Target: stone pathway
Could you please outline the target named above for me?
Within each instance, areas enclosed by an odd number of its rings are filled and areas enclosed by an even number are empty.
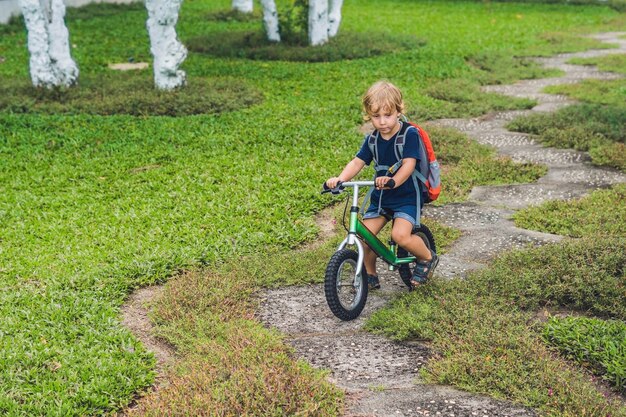
[[[298,355],[317,367],[331,370],[331,381],[347,391],[348,404],[346,416],[410,416],[431,415],[465,417],[536,416],[533,410],[485,397],[466,393],[452,388],[421,383],[417,372],[427,361],[430,353],[427,346],[419,343],[397,343],[362,331],[364,321],[391,298],[405,289],[397,274],[388,272],[379,264],[379,272],[383,289],[370,294],[363,315],[353,322],[342,322],[333,316],[326,304],[322,285],[288,287],[264,292],[259,317],[262,321],[286,334]],[[595,50],[538,59],[544,66],[562,69],[566,75],[556,78],[522,81],[508,86],[488,86],[484,90],[516,97],[535,98],[539,104],[531,110],[503,112],[474,119],[448,119],[435,121],[437,125],[456,128],[481,143],[493,146],[502,154],[511,156],[514,160],[541,163],[549,167],[548,173],[536,183],[504,186],[475,187],[466,203],[426,208],[423,215],[463,231],[461,238],[443,255],[436,273],[445,277],[464,276],[470,270],[483,267],[498,253],[514,248],[558,241],[562,237],[516,228],[510,218],[515,211],[533,204],[539,204],[548,200],[577,198],[595,189],[626,181],[626,176],[620,172],[590,166],[587,154],[570,150],[547,148],[535,143],[529,135],[507,131],[503,125],[517,116],[534,112],[548,112],[573,103],[567,97],[540,93],[548,85],[578,82],[587,78],[614,79],[617,74],[601,72],[592,67],[571,65],[566,63],[572,57],[590,57],[616,53],[626,53],[626,39],[619,39],[624,33],[608,33],[594,36],[603,41],[617,44],[620,48],[611,50]]]

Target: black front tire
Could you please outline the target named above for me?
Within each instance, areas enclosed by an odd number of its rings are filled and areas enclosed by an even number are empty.
[[[413,228],[412,235],[416,235],[421,238],[429,249],[436,252],[436,246],[433,234],[428,227],[422,224]],[[401,265],[398,269],[399,274],[402,280],[411,291],[413,288],[410,281],[413,275],[413,270],[415,266],[415,263]],[[401,247],[398,247],[397,252],[397,256],[401,258],[409,256],[408,251]]]
[[[342,320],[347,321],[352,320],[358,317],[364,308],[367,299],[368,291],[368,286],[364,265],[361,269],[362,273],[357,276],[356,271],[358,259],[358,255],[354,250],[348,249],[341,249],[333,254],[326,269],[324,286],[326,299],[329,307],[335,316]]]

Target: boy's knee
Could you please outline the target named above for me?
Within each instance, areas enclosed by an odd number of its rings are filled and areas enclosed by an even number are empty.
[[[404,231],[394,231],[396,230],[392,231],[392,240],[397,243],[397,244],[402,246],[404,244],[408,243],[411,237],[411,234]]]

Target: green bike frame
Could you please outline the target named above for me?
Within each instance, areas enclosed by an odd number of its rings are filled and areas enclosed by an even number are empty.
[[[379,240],[361,221],[358,217],[359,206],[358,208],[359,187],[366,186],[373,186],[375,181],[356,181],[352,182],[345,182],[341,184],[344,187],[353,187],[353,198],[350,215],[348,235],[340,245],[337,250],[341,250],[348,245],[355,245],[358,249],[358,261],[356,274],[360,275],[365,252],[361,240],[379,257],[389,265],[389,270],[393,270],[398,266],[417,261],[414,256],[403,258],[398,258],[396,254],[396,246],[395,242],[391,241],[389,247]]]

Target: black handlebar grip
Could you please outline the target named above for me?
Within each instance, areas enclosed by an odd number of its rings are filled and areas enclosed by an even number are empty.
[[[395,180],[391,179],[385,184],[385,188],[393,189],[395,186]]]
[[[345,188],[341,186],[342,182],[339,182],[336,188],[332,189],[331,188],[327,186],[326,182],[324,182],[323,185],[323,190],[321,191],[322,195],[324,193],[326,193],[338,194]]]

